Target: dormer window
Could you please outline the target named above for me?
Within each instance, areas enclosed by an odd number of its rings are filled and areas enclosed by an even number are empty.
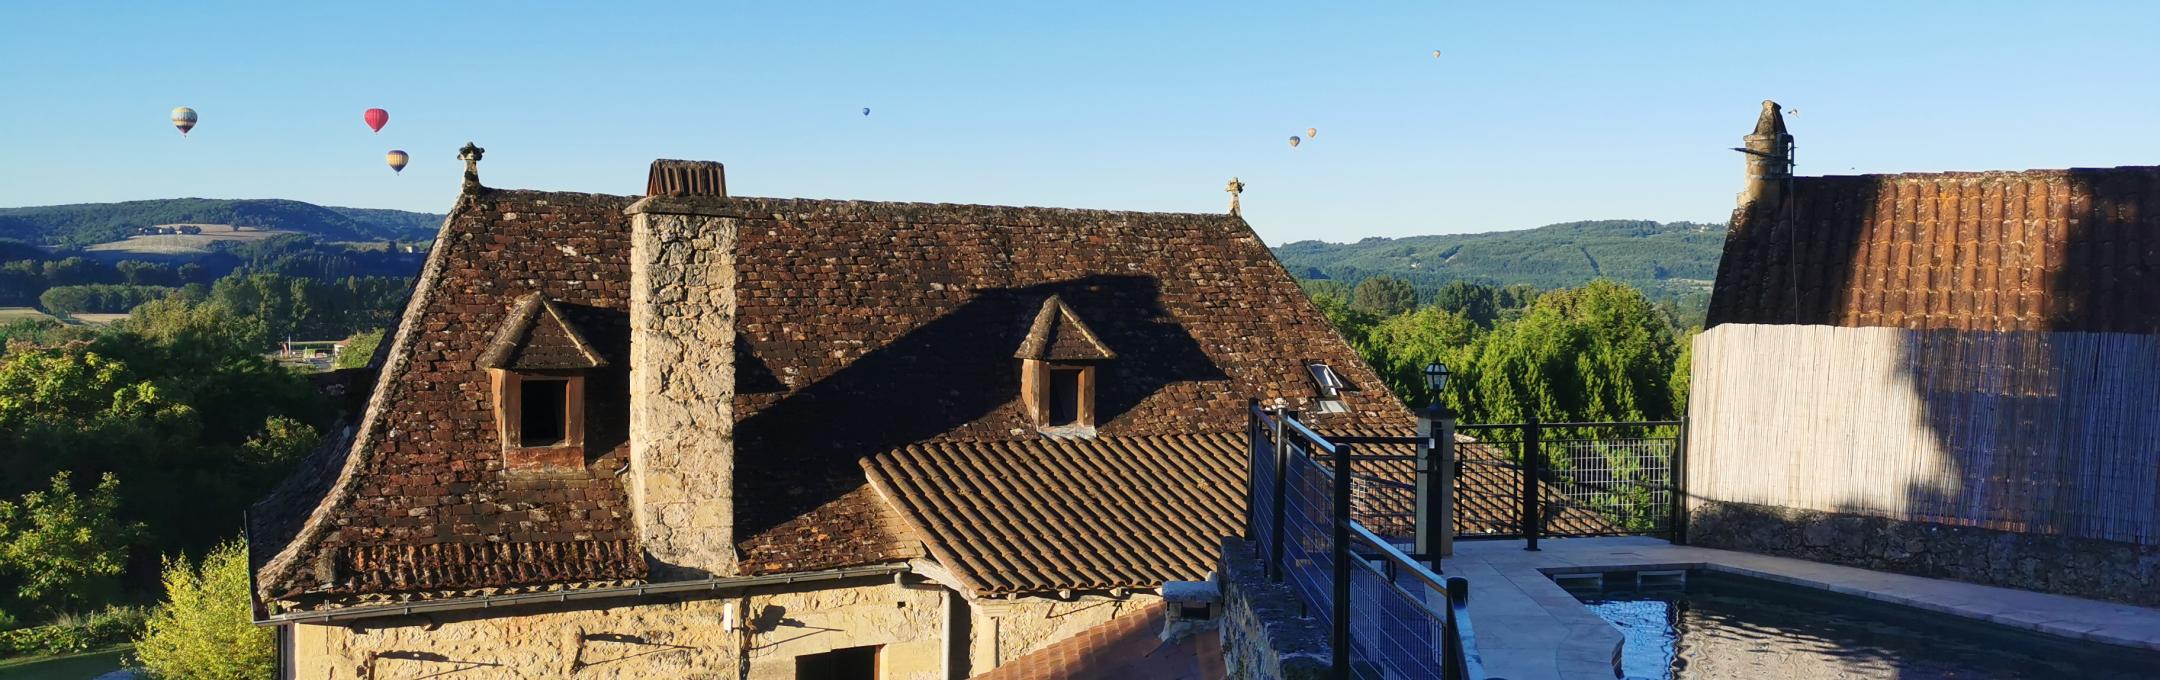
[[[1073,311],[1054,295],[1045,300],[1015,358],[1020,360],[1021,393],[1024,410],[1039,432],[1052,436],[1093,436],[1096,423],[1095,403],[1099,365],[1116,357],[1085,325]]]
[[[1343,393],[1360,391],[1356,387],[1343,378],[1338,372],[1325,362],[1309,360],[1304,364],[1316,390],[1315,410],[1320,413],[1342,413],[1348,410],[1343,401]]]
[[[586,374],[607,364],[553,303],[537,293],[521,299],[498,330],[495,339],[476,362],[490,374],[491,394],[506,472],[582,471],[584,463],[584,398]]]

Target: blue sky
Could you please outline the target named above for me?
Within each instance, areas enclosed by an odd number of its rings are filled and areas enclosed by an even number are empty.
[[[1765,97],[1801,110],[1791,121],[1803,174],[2160,164],[2160,2],[1857,2],[985,3],[765,4],[519,3],[0,3],[0,207],[183,196],[292,198],[327,204],[444,211],[458,186],[455,149],[470,138],[488,149],[482,180],[492,186],[629,194],[642,191],[646,163],[661,156],[725,161],[735,194],[1188,211],[1221,211],[1228,177],[1244,179],[1246,216],[1270,242],[1493,230],[1593,218],[1723,221],[1739,188],[1738,143]],[[165,120],[181,104],[201,111],[202,124],[184,141]],[[377,105],[393,114],[382,135],[369,134],[360,112]],[[402,177],[381,163],[392,147],[414,154]],[[1293,151],[1285,140],[1310,126],[1321,134]]]

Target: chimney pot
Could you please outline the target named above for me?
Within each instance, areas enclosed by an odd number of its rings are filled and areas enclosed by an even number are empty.
[[[647,196],[664,196],[683,197],[688,196],[727,197],[724,165],[718,162],[659,159],[651,164],[648,182]]]

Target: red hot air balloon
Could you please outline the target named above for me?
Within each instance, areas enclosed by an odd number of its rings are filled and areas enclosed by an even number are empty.
[[[364,119],[366,123],[374,132],[378,133],[387,123],[389,119],[389,115],[386,110],[379,108],[370,108],[364,112]]]

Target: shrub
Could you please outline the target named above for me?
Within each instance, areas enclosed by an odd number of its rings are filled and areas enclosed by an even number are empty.
[[[128,641],[140,634],[146,617],[145,611],[137,607],[112,606],[87,615],[62,615],[51,624],[0,632],[0,657],[37,654],[65,654],[86,651],[98,645]]]
[[[0,501],[0,572],[11,573],[19,583],[16,594],[23,600],[52,606],[92,604],[115,590],[126,560],[127,545],[137,528],[116,518],[120,502],[118,480],[108,472],[89,494],[79,494],[72,488],[69,472],[61,471],[52,477],[50,490],[29,492],[16,502]]]
[[[246,551],[240,541],[230,541],[211,550],[198,567],[184,558],[167,561],[162,576],[167,598],[151,615],[134,651],[145,670],[155,677],[217,680],[270,677],[276,668],[273,631],[252,624]]]

